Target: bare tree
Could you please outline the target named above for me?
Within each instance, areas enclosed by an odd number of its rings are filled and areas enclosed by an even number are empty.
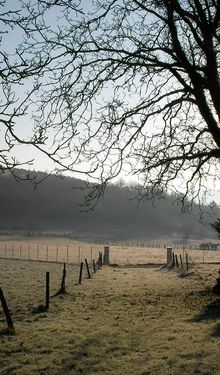
[[[19,132],[18,122],[27,116],[30,100],[39,88],[34,77],[38,75],[45,63],[40,56],[36,56],[33,61],[27,60],[25,53],[25,48],[20,48],[23,38],[29,35],[29,32],[34,32],[33,25],[42,14],[39,12],[35,12],[31,15],[26,6],[20,8],[16,2],[10,4],[8,1],[0,0],[0,41],[1,45],[0,58],[0,77],[1,81],[0,96],[0,122],[1,126],[0,155],[0,170],[3,172],[8,171],[13,174],[16,178],[25,179],[30,177],[16,174],[15,168],[22,165],[30,166],[32,163],[31,159],[24,162],[19,161],[14,154],[14,150],[17,145],[38,145],[43,144],[44,140],[41,133],[37,130],[36,132],[22,127],[22,131]],[[28,88],[26,82],[30,79],[33,79]]]
[[[7,74],[3,72],[3,78],[6,85],[5,100],[9,109],[16,91],[12,80],[17,77],[18,83],[31,82],[29,93],[23,100],[32,108],[34,131],[30,142],[56,162],[58,168],[86,174],[98,182],[90,198],[99,197],[108,181],[124,172],[138,176],[141,188],[140,195],[152,197],[166,191],[174,190],[182,193],[182,200],[187,196],[192,200],[206,196],[209,178],[219,182],[220,132],[220,82],[219,78],[220,62],[220,0],[98,0],[91,2],[69,0],[45,1],[23,3],[21,14],[15,14],[16,19],[23,14],[25,19],[21,22],[24,32],[24,39],[16,50],[18,60],[15,70],[7,61],[4,54],[2,58]],[[12,124],[16,116],[24,115],[22,108],[17,105],[16,113],[9,116],[6,133],[16,139]]]

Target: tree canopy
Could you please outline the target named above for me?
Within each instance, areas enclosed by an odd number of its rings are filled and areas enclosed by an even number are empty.
[[[220,218],[218,218],[215,222],[211,223],[211,226],[218,235],[219,240],[220,238]]]
[[[92,197],[100,195],[107,182],[123,172],[138,176],[141,196],[153,196],[172,190],[182,193],[182,199],[187,196],[191,199],[201,199],[209,187],[209,178],[219,182],[220,135],[220,82],[219,78],[220,62],[220,0],[97,0],[93,2],[74,0],[57,0],[21,1],[12,6],[7,0],[1,2],[0,22],[5,29],[1,28],[1,38],[2,46],[0,75],[3,82],[0,120],[5,144],[1,151],[1,169],[12,169],[18,162],[13,159],[13,148],[16,143],[32,144],[56,162],[57,168],[84,174],[98,183]],[[19,120],[29,116],[27,136],[20,135]],[[7,46],[8,37],[19,32],[20,38],[9,53]]]

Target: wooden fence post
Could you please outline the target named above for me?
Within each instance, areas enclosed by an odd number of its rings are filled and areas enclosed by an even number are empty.
[[[175,262],[177,267],[179,268],[179,266],[178,257],[176,253],[175,256]]]
[[[183,263],[182,256],[183,255],[179,254],[181,267],[183,270]]]
[[[45,307],[47,311],[49,309],[49,305],[50,289],[50,279],[49,272],[46,272],[46,302]]]
[[[186,266],[187,272],[189,269],[189,263],[188,259],[188,255],[186,252]]]
[[[83,266],[83,262],[81,262],[80,267],[79,280],[79,284],[81,284],[82,280],[82,276]]]
[[[64,263],[63,273],[62,278],[61,284],[60,293],[65,293],[65,285],[66,271],[66,264]]]
[[[99,260],[100,266],[101,268],[103,264],[102,259],[102,252],[100,252],[99,255]]]
[[[175,266],[175,255],[176,254],[172,253],[172,264],[174,268]]]
[[[14,334],[15,334],[15,332],[13,322],[8,308],[7,303],[2,290],[0,286],[0,298],[2,305],[3,309],[6,319],[8,327],[9,333]]]
[[[64,294],[65,292],[65,286],[66,270],[66,265],[64,262],[63,267],[63,271],[61,283],[60,290],[59,288],[58,292],[56,292],[54,296],[59,296],[57,295]]]
[[[91,276],[88,263],[87,259],[85,259],[86,269],[87,267],[88,278],[91,278]]]

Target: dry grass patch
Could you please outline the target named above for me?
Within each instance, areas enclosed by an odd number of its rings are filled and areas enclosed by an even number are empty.
[[[210,292],[211,287],[217,274],[218,266],[200,266],[183,275],[157,267],[104,267],[90,280],[84,278],[83,285],[76,285],[78,269],[69,265],[67,269],[67,294],[52,298],[48,313],[32,314],[29,307],[37,302],[41,302],[43,285],[39,285],[46,270],[52,273],[52,290],[57,291],[62,273],[62,266],[14,261],[0,261],[1,271],[0,284],[5,292],[15,322],[16,336],[0,336],[0,374],[32,375],[43,374],[80,374],[89,375],[102,374],[119,375],[123,374],[142,375],[176,375],[185,374],[220,375],[220,336],[219,332],[220,320],[220,311],[217,297]],[[0,319],[0,329],[5,324],[1,314]]]

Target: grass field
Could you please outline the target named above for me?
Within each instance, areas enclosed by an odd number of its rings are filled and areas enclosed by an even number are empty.
[[[1,236],[0,245],[0,258],[31,260],[38,260],[56,262],[66,262],[72,264],[78,264],[86,258],[90,261],[98,258],[98,254],[103,251],[103,244],[99,244],[89,243],[68,238],[39,237]],[[130,246],[126,246],[126,244],[123,246],[111,245],[110,259],[112,264],[140,264],[151,263],[162,264],[166,262],[166,247],[156,248]],[[187,250],[191,262],[199,263],[208,262],[220,262],[220,250],[216,251],[204,250]],[[185,251],[178,246],[173,245],[173,249],[177,255],[182,254],[183,258],[185,255]]]
[[[117,260],[113,257],[115,249],[112,249],[112,261],[118,265],[102,268],[91,279],[87,279],[84,273],[82,286],[77,284],[79,267],[75,265],[67,265],[67,293],[50,299],[49,312],[33,313],[33,307],[44,302],[45,271],[50,271],[51,281],[51,294],[55,294],[60,285],[62,274],[62,264],[8,260],[0,260],[0,284],[7,299],[14,322],[16,336],[3,335],[6,324],[0,307],[0,375],[74,374],[93,375],[98,374],[121,375],[178,375],[182,374],[220,375],[220,300],[210,292],[218,273],[219,265],[198,264],[184,274],[158,266],[146,266],[140,254],[136,254],[136,265],[125,265],[128,259],[119,257],[120,248],[117,252]],[[157,252],[149,250],[149,255],[156,263],[165,262],[165,252]],[[129,254],[130,264],[132,258]],[[121,249],[123,255],[125,249]]]

